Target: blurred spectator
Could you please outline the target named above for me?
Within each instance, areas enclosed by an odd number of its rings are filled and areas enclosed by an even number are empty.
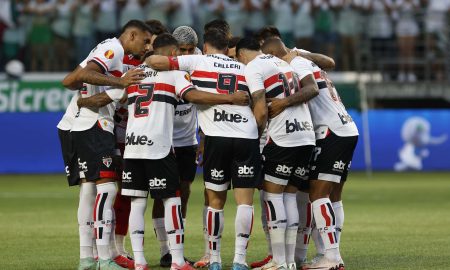
[[[186,26],[193,26],[193,20],[191,14],[192,9],[191,5],[191,1],[185,0],[168,0],[168,2],[170,2],[169,8],[168,19],[169,27],[170,29],[174,29],[179,26],[185,25]]]
[[[128,21],[133,20],[139,20],[144,21],[145,19],[145,6],[147,5],[148,1],[149,0],[119,0],[120,4],[120,20],[119,25],[121,29]]]
[[[77,0],[72,7],[74,14],[73,35],[75,43],[75,59],[77,64],[81,63],[94,47],[95,46],[94,27],[94,8],[95,2],[87,0]]]
[[[108,38],[110,38],[116,35],[118,31],[118,12],[117,7],[116,0],[99,0],[97,6],[98,13],[96,17],[96,28],[97,34],[96,38],[98,43]]]
[[[394,0],[394,9],[398,14],[398,18],[396,28],[396,33],[399,52],[399,68],[398,81],[405,81],[414,82],[417,80],[414,71],[414,62],[416,38],[419,36],[419,27],[417,22],[415,19],[415,15],[419,7],[419,0]]]
[[[369,18],[368,37],[370,37],[372,58],[377,61],[393,58],[393,24],[391,14],[391,10],[393,6],[392,0],[369,0],[365,7],[367,8],[367,11],[370,17]],[[387,79],[388,74],[386,73],[382,75]]]
[[[335,51],[338,40],[336,25],[337,20],[336,17],[335,12],[338,6],[338,0],[313,0],[314,15],[315,21],[315,33],[314,37],[315,43],[315,48],[317,48],[319,52],[323,53],[335,59]]]
[[[230,26],[233,36],[242,36],[243,34],[243,26],[245,22],[246,13],[243,9],[244,1],[242,0],[224,0],[224,18],[230,25]]]
[[[293,31],[293,21],[294,17],[293,10],[293,6],[294,4],[292,0],[271,0],[271,7],[274,14],[274,20],[273,24],[280,31],[281,37],[287,47],[291,48],[295,46],[294,42]]]
[[[312,15],[312,0],[294,0],[294,8],[293,6],[294,13],[293,26],[294,24],[293,34],[295,39],[296,47],[304,49],[310,51],[312,50],[312,46],[314,31],[314,21]]]
[[[167,14],[169,7],[170,2],[166,0],[150,0],[149,4],[146,7],[146,19],[149,20],[149,19],[156,20],[160,21],[163,25],[167,26],[168,25],[167,20]]]
[[[23,59],[23,48],[25,47],[27,32],[26,25],[27,17],[29,16],[22,12],[25,4],[6,1],[2,1],[0,7],[0,25],[3,21],[5,28],[3,35],[3,40],[2,49],[0,52],[0,68],[2,68],[4,63],[12,59],[18,58]]]
[[[57,0],[55,8],[55,17],[53,21],[51,26],[53,33],[54,40],[53,41],[55,61],[51,61],[54,63],[54,69],[57,71],[65,71],[69,70],[70,64],[70,54],[69,56],[66,49],[70,47],[71,27],[71,19],[72,21],[71,11],[72,1],[68,0]]]
[[[361,33],[362,28],[361,27],[361,1],[355,0],[339,0],[338,22],[337,29],[339,34],[341,47],[340,56],[343,70],[354,70],[356,67],[357,56],[356,54],[358,47],[358,38]]]
[[[265,4],[263,0],[244,0],[244,9],[246,13],[246,20],[245,24],[244,29],[245,36],[250,36],[254,34],[257,30],[266,25],[266,20],[264,14],[264,10]]]
[[[444,78],[443,66],[439,63],[434,63],[435,59],[439,58],[443,52],[449,53],[448,52],[445,44],[449,42],[448,39],[449,31],[448,18],[447,16],[450,10],[450,0],[422,0],[426,6],[425,25],[426,39],[427,59],[432,63],[435,76],[437,80],[443,80]]]
[[[202,26],[211,21],[215,19],[220,19],[222,16],[222,12],[224,8],[223,1],[221,0],[199,0],[198,6],[196,7],[198,18],[198,23]]]
[[[54,3],[44,0],[36,0],[31,2],[25,7],[24,11],[32,15],[32,24],[28,39],[31,50],[30,54],[31,62],[31,71],[50,71],[51,65],[51,53],[53,37],[51,27],[50,21],[55,7]]]

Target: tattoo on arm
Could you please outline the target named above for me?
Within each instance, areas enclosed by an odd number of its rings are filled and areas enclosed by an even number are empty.
[[[306,102],[315,97],[319,94],[319,90],[317,84],[314,79],[313,75],[309,75],[305,77],[300,82],[302,86],[300,91],[298,91],[295,93],[286,98],[288,102],[288,106],[293,106],[301,104]]]
[[[260,137],[266,126],[268,116],[268,112],[265,95],[265,89],[261,89],[253,93],[252,96],[253,101],[252,105],[252,109],[255,116],[258,128],[258,133]]]

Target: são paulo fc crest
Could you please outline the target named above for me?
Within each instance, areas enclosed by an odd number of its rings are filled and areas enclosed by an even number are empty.
[[[104,56],[108,59],[112,59],[114,56],[114,52],[111,50],[109,50],[105,52]]]
[[[103,164],[107,167],[109,168],[112,163],[112,158],[110,157],[105,157],[101,160],[103,160]]]

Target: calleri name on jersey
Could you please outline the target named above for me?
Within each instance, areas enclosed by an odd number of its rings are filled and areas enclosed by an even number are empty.
[[[247,84],[244,75],[245,66],[231,58],[222,54],[215,54],[211,55],[187,55],[178,57],[179,69],[191,72],[192,82],[198,90],[218,94],[232,94],[237,91],[248,91]],[[254,139],[258,138],[256,121],[252,111],[249,106],[228,105],[215,105],[211,106],[205,105],[197,105],[199,125],[204,133],[209,136],[214,136],[240,138]]]
[[[249,88],[252,93],[262,89],[266,91],[265,98],[276,98],[281,99],[287,97],[296,92],[300,91],[299,80],[298,76],[289,64],[275,56],[263,54],[257,57],[248,64],[245,71],[245,75]],[[315,144],[315,136],[310,113],[306,104],[302,104],[287,108],[278,115],[268,121],[267,134],[277,145],[284,147],[290,147]]]
[[[145,70],[145,78],[140,84],[131,86],[126,89],[128,96],[128,110],[129,114],[126,132],[124,159],[161,159],[167,156],[172,146],[174,119],[175,108],[179,100],[188,89],[192,89],[193,87],[186,72],[178,71],[167,71],[161,72],[153,70],[146,65],[141,65],[138,67]]]

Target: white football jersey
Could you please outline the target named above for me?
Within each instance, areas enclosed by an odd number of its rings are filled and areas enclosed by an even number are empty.
[[[291,65],[295,66],[295,70],[299,75],[302,78],[308,74],[313,74],[319,89],[319,95],[309,101],[308,103],[317,137],[319,139],[325,137],[327,132],[327,128],[331,129],[336,135],[344,137],[349,136],[354,136],[358,135],[358,130],[353,120],[346,110],[334,85],[326,72],[322,70],[314,63],[307,59],[299,57],[296,57],[291,63]]]
[[[196,135],[197,125],[197,110],[195,105],[184,101],[180,100],[177,106],[175,111],[174,122],[174,126],[173,143],[174,147],[179,147],[197,145],[198,143]]]
[[[145,78],[140,84],[131,86],[126,89],[128,96],[128,122],[126,130],[125,148],[124,159],[162,159],[168,155],[173,143],[173,132],[175,108],[179,100],[187,90],[194,88],[187,73],[180,71],[156,71],[143,64],[138,67],[145,70]]]
[[[211,93],[220,94],[231,94],[237,91],[249,91],[245,80],[244,73],[245,65],[242,64],[222,54],[215,54],[213,55],[187,55],[178,57],[179,69],[191,72],[192,83],[200,90]],[[197,105],[198,111],[198,118],[200,127],[205,134],[209,136],[256,139],[258,135],[256,121],[252,111],[249,106],[227,105]]]
[[[66,109],[65,113],[60,121],[57,126],[58,129],[66,131],[70,131],[72,127],[74,120],[79,109],[77,105],[77,101],[80,95],[78,91],[77,91],[75,95],[72,98],[67,108]]]
[[[262,54],[249,62],[245,70],[245,76],[251,93],[263,89],[266,91],[265,98],[275,98],[282,99],[300,90],[298,75],[294,72],[292,67],[286,62],[274,56]],[[292,147],[306,145],[315,145],[315,136],[311,118],[308,108],[305,103],[300,105],[292,106],[287,108],[278,115],[268,121],[267,134],[277,145],[284,147]]]
[[[88,62],[94,62],[100,67],[106,75],[110,76],[121,77],[123,72],[123,63],[124,51],[121,44],[117,38],[112,38],[99,43],[90,53],[86,59],[79,65],[84,68]],[[106,131],[113,133],[114,126],[114,122],[113,118],[116,105],[115,102],[109,104],[96,110],[92,110],[88,108],[81,108],[75,119],[72,129],[72,131],[82,131],[90,129],[97,122]],[[82,97],[89,97],[105,91],[114,101],[118,101],[122,97],[123,91],[106,86],[100,86],[85,84],[83,88],[80,92]]]

